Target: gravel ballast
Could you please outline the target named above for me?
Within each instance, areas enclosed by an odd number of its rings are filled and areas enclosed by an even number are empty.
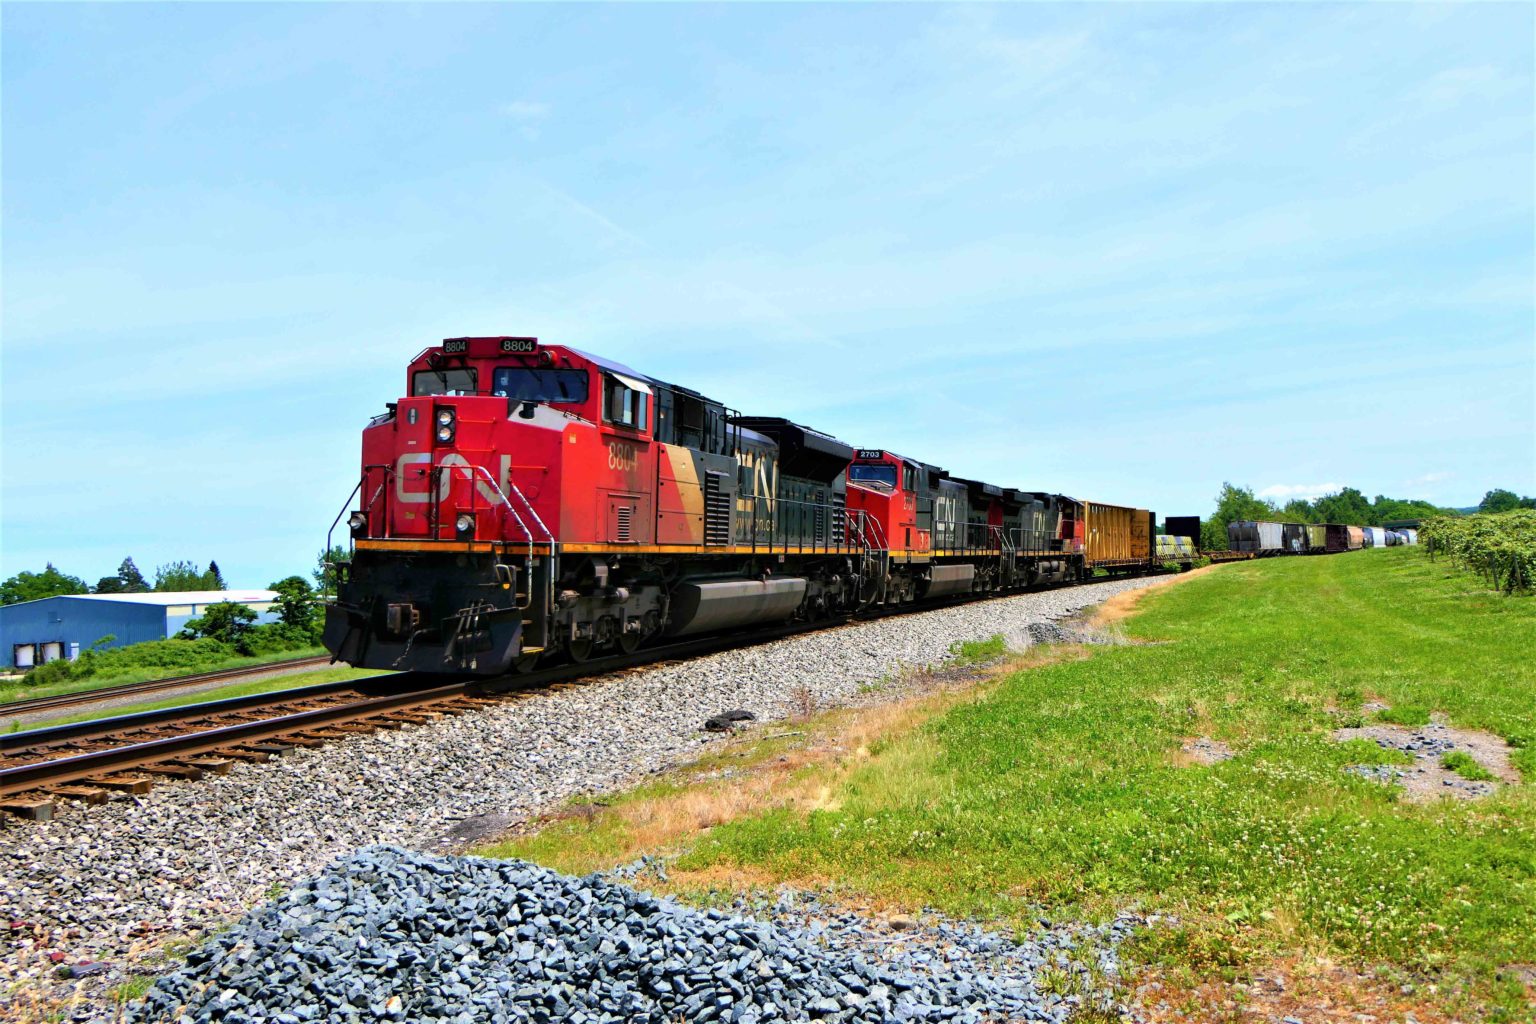
[[[65,806],[53,823],[0,821],[0,921],[10,932],[0,952],[0,984],[53,973],[46,953],[62,953],[66,962],[107,961],[120,979],[134,957],[163,940],[220,925],[260,900],[275,885],[291,885],[361,845],[390,844],[421,850],[453,850],[469,838],[525,819],[579,794],[611,789],[693,757],[716,735],[703,731],[704,719],[727,709],[748,709],[763,723],[803,712],[807,693],[819,708],[869,700],[870,685],[948,658],[951,644],[1001,634],[1015,650],[1031,642],[1031,626],[1046,625],[1122,591],[1153,585],[1156,578],[1099,583],[888,618],[622,675],[394,732],[383,732],[253,765],[190,785],[163,785],[144,796],[100,807]]]
[[[837,914],[787,891],[759,917],[690,908],[601,877],[572,878],[531,864],[466,857],[422,855],[392,847],[367,847],[331,865],[316,878],[252,913],[190,955],[185,966],[161,978],[127,1017],[132,1024],[160,1021],[409,1021],[435,1024],[709,1022],[825,1021],[830,1022],[1061,1020],[1083,999],[1039,991],[1036,973],[1071,969],[1070,951],[1098,957],[1098,970],[1114,976],[1114,947],[1132,925],[1122,920],[1099,929],[1047,929],[1023,944],[947,922],[891,945],[854,914]]]

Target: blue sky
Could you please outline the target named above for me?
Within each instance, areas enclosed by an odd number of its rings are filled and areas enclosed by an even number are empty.
[[[131,553],[146,572],[174,558],[217,559],[232,584],[259,586],[310,564],[355,480],[359,429],[401,391],[406,360],[445,335],[525,333],[605,354],[753,413],[790,415],[859,445],[898,449],[965,475],[1185,514],[1205,512],[1224,478],[1281,496],[1340,486],[1462,506],[1496,485],[1536,494],[1536,300],[1533,296],[1533,7],[1521,4],[937,6],[5,5],[3,29],[3,462],[0,575],[53,562],[93,581]]]

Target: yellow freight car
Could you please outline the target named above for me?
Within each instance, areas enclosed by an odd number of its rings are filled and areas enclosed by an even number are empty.
[[[1150,567],[1153,562],[1153,514],[1149,511],[1089,501],[1085,505],[1086,531],[1085,558],[1087,567],[1123,572]]]

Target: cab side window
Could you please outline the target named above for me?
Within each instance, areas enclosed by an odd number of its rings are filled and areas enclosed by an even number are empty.
[[[648,395],[627,386],[613,377],[605,377],[604,417],[607,422],[636,429],[645,429],[648,424]]]
[[[903,490],[909,493],[915,492],[915,471],[911,466],[903,467]]]

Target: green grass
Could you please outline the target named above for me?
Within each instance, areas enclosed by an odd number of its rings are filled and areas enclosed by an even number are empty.
[[[1441,767],[1455,772],[1464,778],[1474,781],[1493,781],[1496,777],[1480,764],[1467,752],[1456,750],[1442,755],[1440,762]]]
[[[249,657],[230,657],[192,668],[143,668],[135,671],[83,678],[47,685],[30,685],[22,683],[20,677],[0,683],[0,703],[86,691],[99,688],[173,677],[181,675],[221,671],[227,669],[250,667],[289,660],[320,656],[328,652],[319,646],[265,655]]]
[[[1003,657],[1007,652],[1005,638],[999,633],[988,638],[981,640],[958,642],[951,644],[949,651],[954,657],[950,664],[954,666],[964,666],[994,661]]]
[[[111,989],[109,993],[110,999],[119,1006],[141,998],[147,993],[155,980],[153,976],[145,975],[132,975],[129,979]]]
[[[170,697],[154,701],[114,706],[41,720],[22,722],[13,719],[5,725],[5,731],[13,732],[47,727],[223,699],[367,677],[381,674],[381,670],[359,669],[344,666],[288,674]]]
[[[834,810],[766,812],[725,823],[709,831],[677,865],[681,870],[748,869],[781,877],[834,878],[854,890],[957,913],[1026,922],[1037,912],[1099,914],[1126,906],[1173,911],[1185,924],[1142,952],[1224,970],[1248,957],[1308,949],[1394,967],[1503,1008],[1493,1015],[1519,1013],[1525,1001],[1517,982],[1499,980],[1500,965],[1536,962],[1536,803],[1529,785],[1505,787],[1486,801],[1407,805],[1389,788],[1344,772],[1346,764],[1401,761],[1370,743],[1332,743],[1330,733],[1369,699],[1385,700],[1399,719],[1424,720],[1434,710],[1458,726],[1490,730],[1517,747],[1513,760],[1528,781],[1536,771],[1536,599],[1502,596],[1410,547],[1343,555],[1240,562],[1149,597],[1124,629],[1134,637],[1171,642],[1098,648],[1091,657],[1013,674],[981,700],[961,705],[887,745],[839,784]],[[1199,734],[1229,743],[1238,756],[1210,767],[1179,762],[1180,739]]]

